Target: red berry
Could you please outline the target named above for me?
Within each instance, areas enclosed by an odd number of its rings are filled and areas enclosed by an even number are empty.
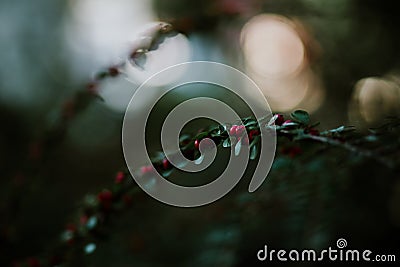
[[[236,134],[236,130],[238,126],[237,125],[233,125],[230,129],[229,133],[231,136],[235,136]]]
[[[170,165],[170,163],[167,158],[164,158],[162,162],[162,163],[164,170],[165,170],[169,169]]]
[[[251,130],[249,133],[249,139],[252,140],[254,139],[254,137],[259,135],[260,134],[259,130]]]
[[[275,121],[275,125],[281,126],[284,122],[284,118],[282,114],[277,114],[277,117]]]
[[[291,120],[287,120],[283,122],[283,125],[288,124],[294,122]]]
[[[194,147],[197,149],[199,149],[200,141],[196,139],[194,142]]]
[[[112,199],[112,192],[108,190],[104,190],[98,194],[98,200],[103,203],[108,202],[110,202]]]
[[[125,178],[125,174],[121,171],[122,172],[118,172],[115,177],[115,183],[118,184],[122,183],[123,182]]]
[[[100,203],[105,210],[109,210],[111,208],[112,200],[113,196],[111,191],[107,190],[104,190],[98,194],[98,199]]]

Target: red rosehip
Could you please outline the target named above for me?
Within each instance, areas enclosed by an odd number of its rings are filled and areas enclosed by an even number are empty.
[[[104,190],[98,194],[98,200],[103,203],[108,202],[110,202],[112,199],[112,192],[108,190]]]
[[[259,135],[260,134],[259,130],[251,130],[249,133],[249,139],[252,140],[254,139],[254,137]]]
[[[200,142],[197,138],[194,142],[194,147],[197,149],[199,149]]]
[[[111,191],[107,190],[104,190],[98,194],[98,199],[104,210],[109,210],[111,208],[112,200],[113,196]]]
[[[118,184],[122,183],[123,182],[125,178],[125,174],[121,171],[117,173],[115,177],[115,183]]]
[[[284,122],[285,120],[284,121],[284,116],[281,114],[277,114],[277,117],[275,121],[275,125],[281,126]]]
[[[170,163],[167,158],[164,158],[162,162],[162,163],[164,170],[165,170],[169,169],[170,165]]]
[[[235,136],[236,134],[236,130],[238,126],[237,125],[233,125],[230,129],[229,133],[231,136]]]

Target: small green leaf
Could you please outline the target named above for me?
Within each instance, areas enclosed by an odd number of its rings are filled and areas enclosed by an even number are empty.
[[[162,171],[162,176],[165,178],[169,177],[172,173],[173,171],[173,169],[169,169],[171,170],[167,170],[163,172]]]
[[[238,156],[240,153],[241,148],[242,144],[241,140],[240,140],[236,143],[235,148],[235,149],[234,153],[235,151],[235,156]]]
[[[184,134],[179,137],[179,141],[182,142],[187,141],[191,139],[190,135],[186,134]]]
[[[86,254],[90,254],[94,252],[96,249],[96,244],[92,243],[90,243],[86,245],[84,249],[84,250]]]
[[[92,229],[96,227],[98,222],[97,217],[95,216],[93,216],[89,218],[86,224],[86,226],[88,229]]]
[[[246,127],[257,125],[258,123],[256,120],[252,119],[251,120],[247,120],[244,124],[245,127],[248,128]]]
[[[297,110],[291,113],[291,118],[295,121],[304,124],[308,124],[310,122],[310,118],[308,113],[306,111],[302,110]]]
[[[226,148],[231,146],[230,138],[226,138],[223,143],[223,145],[222,143],[223,147],[225,147]]]
[[[210,134],[207,132],[202,132],[196,135],[196,139],[200,140],[208,136]]]
[[[251,148],[250,155],[250,159],[253,160],[257,157],[258,151],[257,146],[255,145]]]
[[[253,147],[254,146],[259,142],[260,136],[256,136],[252,141],[250,145],[250,147]]]

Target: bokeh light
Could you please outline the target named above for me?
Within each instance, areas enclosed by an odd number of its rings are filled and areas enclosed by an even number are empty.
[[[395,77],[380,78],[378,77],[370,77],[359,80],[355,85],[353,95],[350,103],[349,112],[350,122],[358,124],[369,124],[376,123],[383,120],[385,116],[397,114],[400,114],[400,87],[398,82],[397,84]]]
[[[310,64],[309,55],[317,50],[311,37],[303,25],[299,22],[279,15],[271,14],[262,14],[254,17],[243,27],[241,35],[241,44],[244,56],[244,61],[245,67],[248,73],[261,89],[268,100],[272,109],[279,111],[289,111],[296,108],[303,108],[310,112],[316,111],[322,103],[324,98],[324,90],[318,76],[312,69]]]
[[[77,76],[88,77],[88,70],[111,64],[120,59],[125,57],[125,54],[130,50],[129,43],[135,41],[143,26],[145,24],[155,20],[150,1],[130,0],[100,1],[94,0],[70,0],[69,4],[70,13],[65,24],[65,41],[71,52],[69,57],[73,72]]]
[[[291,25],[291,21],[281,16],[264,14],[253,17],[244,27],[242,31],[241,40],[247,66],[259,76],[280,78],[292,75],[301,70],[305,65],[305,47],[300,37]]]

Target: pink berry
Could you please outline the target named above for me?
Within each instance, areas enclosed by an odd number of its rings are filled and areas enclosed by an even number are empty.
[[[122,183],[123,182],[125,178],[125,174],[122,172],[118,172],[116,175],[115,179],[115,183],[118,184]]]
[[[282,114],[277,114],[277,117],[275,121],[275,125],[281,126],[284,122],[284,118]]]
[[[194,143],[195,148],[198,149],[199,149],[200,141],[196,139]]]
[[[230,134],[232,136],[236,135],[236,131],[238,126],[237,125],[233,125],[230,129],[229,135]]]
[[[108,190],[104,190],[98,194],[98,200],[103,203],[103,202],[107,202],[111,201],[112,197],[112,192]]]
[[[259,130],[251,130],[249,133],[249,139],[252,140],[254,139],[254,137],[259,135],[260,134]]]
[[[170,165],[170,161],[169,163],[168,159],[164,158],[162,162],[163,167],[165,170],[169,169]]]

